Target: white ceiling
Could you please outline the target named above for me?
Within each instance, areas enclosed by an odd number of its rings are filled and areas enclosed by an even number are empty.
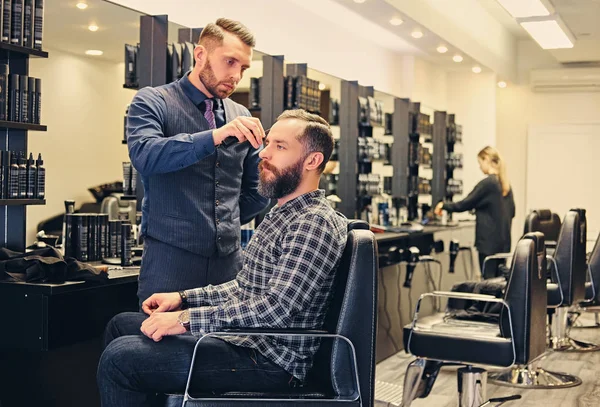
[[[570,49],[547,51],[561,63],[600,61],[600,0],[550,0],[558,14],[577,39],[574,48]],[[529,35],[520,26],[511,15],[502,8],[496,0],[477,0],[499,22],[519,39],[530,39]]]

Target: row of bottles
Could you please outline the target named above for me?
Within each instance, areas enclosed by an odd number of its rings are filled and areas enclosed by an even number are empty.
[[[0,177],[1,181],[0,199],[45,199],[45,172],[44,162],[40,153],[35,161],[31,152],[28,159],[25,152],[0,151]]]

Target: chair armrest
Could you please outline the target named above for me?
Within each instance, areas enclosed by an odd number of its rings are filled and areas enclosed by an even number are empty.
[[[513,253],[496,253],[498,254],[490,255],[485,257],[484,261],[496,259],[509,259],[513,257]]]
[[[235,335],[256,336],[289,337],[306,337],[329,338],[339,339],[347,343],[350,349],[351,357],[353,365],[354,380],[356,389],[351,401],[361,400],[360,383],[358,372],[358,363],[355,348],[352,342],[345,336],[334,333],[330,333],[324,330],[311,330],[291,328],[287,329],[269,328],[227,328],[220,332],[211,332],[204,335],[199,338],[194,348],[184,395],[184,402],[197,400],[210,401],[223,401],[223,398],[195,398],[190,396],[189,391],[192,380],[193,368],[196,360],[197,350],[202,340],[208,337],[219,337]],[[235,399],[238,401],[244,401],[241,399]]]
[[[324,330],[309,329],[293,328],[282,329],[278,328],[223,328],[219,333],[224,335],[229,333],[233,334],[244,333],[246,334],[251,333],[256,335],[281,334],[301,334],[309,336],[313,335],[316,336],[329,333],[328,331]]]
[[[424,294],[420,297],[431,296],[462,299],[466,300],[483,301],[489,302],[504,303],[505,301],[492,295],[460,292],[449,291],[435,291],[431,293]]]
[[[558,242],[549,240],[544,242],[546,247],[549,248],[556,248]]]

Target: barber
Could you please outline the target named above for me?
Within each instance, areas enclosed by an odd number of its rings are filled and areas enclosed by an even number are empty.
[[[127,139],[131,162],[141,175],[145,193],[142,205],[142,234],[145,240],[138,290],[140,304],[154,293],[179,291],[211,284],[215,285],[232,280],[241,268],[240,225],[248,222],[267,206],[269,201],[257,193],[259,153],[265,133],[259,120],[252,117],[247,109],[228,98],[234,91],[251,62],[255,40],[253,34],[239,22],[222,18],[204,27],[194,52],[195,67],[178,81],[154,88],[146,87],[138,92],[130,105],[127,122]],[[227,146],[223,142],[233,136],[236,143]]]
[[[476,217],[475,247],[478,249],[480,269],[483,273],[483,262],[486,257],[493,254],[509,252],[511,247],[511,225],[515,212],[514,200],[511,187],[507,176],[504,162],[498,151],[492,147],[487,146],[478,153],[478,160],[481,171],[488,176],[476,185],[466,198],[458,202],[439,202],[434,211],[437,216],[441,216],[443,210],[450,212],[463,212],[475,209]]]

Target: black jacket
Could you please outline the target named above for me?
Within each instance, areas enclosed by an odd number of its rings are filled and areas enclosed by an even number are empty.
[[[462,212],[474,209],[476,214],[476,233],[475,246],[480,253],[488,255],[498,253],[510,251],[510,227],[512,218],[511,213],[514,217],[514,202],[512,198],[512,191],[504,198],[502,194],[502,188],[497,175],[489,175],[477,184],[467,197],[461,201],[454,203],[444,203],[443,208],[449,212]]]

